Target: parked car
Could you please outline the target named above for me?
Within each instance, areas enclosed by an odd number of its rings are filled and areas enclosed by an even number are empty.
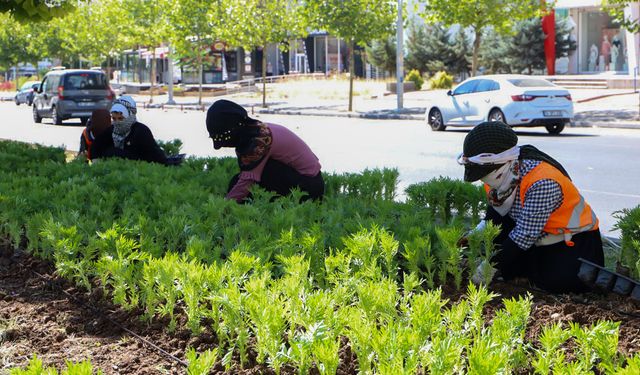
[[[115,95],[109,85],[105,72],[93,70],[57,69],[47,73],[39,87],[33,101],[33,118],[36,123],[40,123],[43,118],[51,118],[54,125],[61,125],[62,121],[72,118],[79,118],[84,125],[95,109],[109,109],[113,102]]]
[[[572,99],[569,91],[541,78],[522,75],[489,75],[471,78],[464,81],[453,90],[438,98],[428,105],[425,115],[427,124],[435,131],[443,131],[448,126],[473,126],[486,121],[501,121],[511,126],[544,126],[550,134],[559,134],[574,116]]]
[[[33,100],[35,92],[41,83],[38,81],[26,81],[20,88],[17,92],[14,98],[16,105],[19,105],[24,103],[28,105],[32,105]]]

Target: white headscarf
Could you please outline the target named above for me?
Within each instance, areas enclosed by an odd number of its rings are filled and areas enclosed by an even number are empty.
[[[117,121],[112,121],[113,128],[112,139],[113,137],[114,146],[117,148],[123,149],[124,145],[124,140],[129,134],[131,130],[132,125],[136,122],[135,118],[131,116],[127,108],[123,104],[117,103],[112,106],[110,113],[117,112],[122,114],[125,120]]]
[[[517,190],[516,188],[520,182],[519,164],[518,160],[511,160],[492,172],[481,178],[482,182],[486,183],[490,188],[488,195],[489,203],[500,215],[505,216],[510,210],[514,202]]]

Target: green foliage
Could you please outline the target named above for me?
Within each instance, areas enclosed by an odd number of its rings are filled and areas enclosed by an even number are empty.
[[[183,145],[183,142],[179,139],[174,139],[171,141],[164,141],[158,140],[157,142],[160,147],[165,153],[168,156],[172,156],[180,154],[181,149]]]
[[[424,7],[421,14],[427,22],[432,23],[440,22],[447,27],[456,24],[464,28],[472,28],[475,35],[472,63],[472,76],[476,73],[478,67],[477,60],[482,34],[487,27],[491,27],[501,33],[509,33],[515,22],[533,17],[541,12],[540,2],[536,0],[517,0],[506,2],[499,0],[474,1],[471,5],[468,1],[458,2],[453,2],[446,0],[420,0]]]
[[[631,0],[602,0],[602,10],[609,13],[613,18],[615,22],[625,28],[628,32],[637,33],[640,29],[640,24],[638,23],[638,19],[635,19],[627,14],[625,14],[625,8],[628,6],[634,6],[631,4],[635,3]]]
[[[356,45],[364,46],[374,40],[383,40],[389,37],[393,31],[393,27],[397,12],[396,3],[384,0],[355,0],[351,1],[335,0],[311,0],[303,2],[303,9],[308,25],[312,28],[326,31],[330,34],[343,39],[347,41],[349,48],[349,75],[350,79],[349,92],[349,111],[353,110],[353,80],[355,73],[354,52]]]
[[[9,13],[22,23],[47,21],[54,18],[63,16],[72,10],[77,3],[76,1],[66,0],[53,1],[37,0],[7,0],[0,3],[0,13]]]
[[[187,375],[207,375],[213,367],[217,359],[218,355],[217,349],[209,349],[204,352],[198,354],[194,348],[189,348],[186,352],[186,356],[188,364],[187,371]]]
[[[26,368],[23,369],[19,368],[10,369],[10,375],[58,375],[59,373],[56,368],[54,367],[45,367],[42,361],[34,354],[30,360]],[[77,362],[66,361],[66,369],[60,372],[60,375],[94,375],[93,366],[89,360],[86,360],[81,362]],[[94,371],[96,375],[102,375],[103,371],[99,370]]]
[[[393,36],[388,38],[379,40],[374,40],[371,45],[366,47],[367,58],[371,64],[383,70],[392,76],[396,70],[396,40]]]
[[[441,71],[437,73],[433,77],[429,79],[429,85],[430,89],[451,89],[453,85],[453,77],[445,72]]]
[[[614,213],[614,217],[618,220],[614,226],[615,230],[620,230],[621,234],[621,251],[619,261],[620,264],[628,268],[635,279],[640,279],[640,205],[632,209],[624,209]]]
[[[415,69],[422,73],[432,75],[439,71],[446,70],[453,62],[453,47],[451,39],[448,33],[448,29],[441,24],[425,25],[420,22],[412,22],[409,26],[409,30],[407,38],[407,51],[406,64],[408,69]]]
[[[573,326],[569,331],[557,325],[543,330],[539,345],[525,334],[531,311],[531,298],[519,297],[502,301],[502,307],[491,304],[491,325],[486,320],[486,306],[497,296],[482,286],[469,285],[465,294],[452,302],[443,298],[436,279],[462,286],[466,269],[457,242],[463,227],[474,224],[484,203],[482,188],[443,178],[408,187],[406,203],[395,201],[397,170],[327,176],[328,190],[323,203],[298,203],[295,196],[270,202],[270,195],[257,190],[252,204],[242,205],[223,199],[228,180],[237,169],[234,159],[189,159],[178,169],[125,160],[110,160],[91,165],[73,162],[65,164],[63,150],[0,141],[0,234],[18,246],[27,241],[26,247],[36,255],[53,261],[60,274],[87,288],[99,287],[123,308],[143,311],[147,320],[167,318],[167,331],[187,328],[196,336],[207,327],[216,334],[218,348],[199,355],[188,350],[189,373],[207,373],[218,358],[228,373],[248,365],[251,352],[275,374],[292,365],[301,374],[317,370],[322,374],[334,374],[340,362],[339,352],[348,341],[362,373],[391,374],[425,372],[436,374],[465,373],[507,373],[588,371],[594,367],[603,372],[632,371],[639,361],[617,354],[618,324],[604,321],[590,327]],[[496,227],[489,226],[469,244],[477,259],[491,259]],[[570,336],[575,344],[571,354],[575,361],[566,363],[564,348]],[[66,366],[81,374],[91,371],[87,364]]]
[[[424,80],[422,76],[418,70],[412,69],[407,75],[405,79],[405,81],[414,82],[415,86],[417,90],[421,90],[423,83],[424,85]]]

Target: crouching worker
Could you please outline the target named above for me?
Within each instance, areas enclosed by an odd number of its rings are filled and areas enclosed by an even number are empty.
[[[109,111],[105,109],[94,110],[91,117],[88,121],[87,125],[83,131],[80,138],[80,144],[78,157],[82,157],[89,161],[92,159],[91,147],[95,139],[103,133],[111,124],[111,119]]]
[[[94,141],[92,147],[92,157],[95,159],[99,158],[116,157],[124,158],[134,160],[141,160],[163,164],[167,164],[166,155],[158,145],[150,129],[145,125],[137,121],[136,117],[134,112],[127,108],[124,104],[117,103],[112,106],[110,111],[112,122],[112,126]]]
[[[320,200],[324,193],[324,183],[318,159],[305,142],[288,129],[280,125],[264,123],[249,117],[245,109],[237,104],[227,100],[218,100],[208,110],[206,121],[207,130],[216,150],[222,147],[235,147],[240,172],[231,179],[226,197],[241,203],[250,198],[249,188],[255,183],[267,190],[282,196],[288,195],[293,188],[297,188],[306,193],[301,200]]]
[[[588,288],[577,277],[580,265],[578,258],[584,258],[600,265],[604,264],[603,248],[596,215],[578,191],[563,166],[554,159],[531,145],[517,146],[518,137],[510,127],[500,122],[486,122],[477,126],[469,132],[464,141],[463,150],[458,162],[464,166],[464,180],[470,182],[481,180],[484,184],[489,204],[485,219],[501,226],[501,234],[495,239],[499,249],[492,261],[504,279],[508,280],[518,277],[526,277],[538,287],[551,292],[582,292]],[[487,272],[479,267],[472,279],[483,279],[479,272]]]

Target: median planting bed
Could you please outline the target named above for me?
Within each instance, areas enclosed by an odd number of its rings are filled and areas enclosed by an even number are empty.
[[[0,368],[38,368],[38,361],[69,373],[187,373],[302,373],[328,374],[475,373],[638,373],[640,369],[640,311],[631,300],[614,295],[552,295],[529,288],[525,282],[492,283],[488,289],[467,284],[468,271],[497,250],[488,245],[496,232],[494,227],[472,238],[467,250],[455,245],[461,234],[479,220],[484,208],[481,188],[442,178],[407,188],[407,202],[396,201],[397,171],[385,170],[327,176],[327,193],[323,202],[298,204],[299,194],[271,201],[271,195],[256,189],[252,204],[240,205],[222,198],[236,166],[233,159],[188,159],[178,168],[112,159],[89,165],[79,162],[66,163],[63,150],[8,142],[0,142],[0,231],[4,256],[0,271]],[[131,330],[165,351],[163,355],[122,328]]]

